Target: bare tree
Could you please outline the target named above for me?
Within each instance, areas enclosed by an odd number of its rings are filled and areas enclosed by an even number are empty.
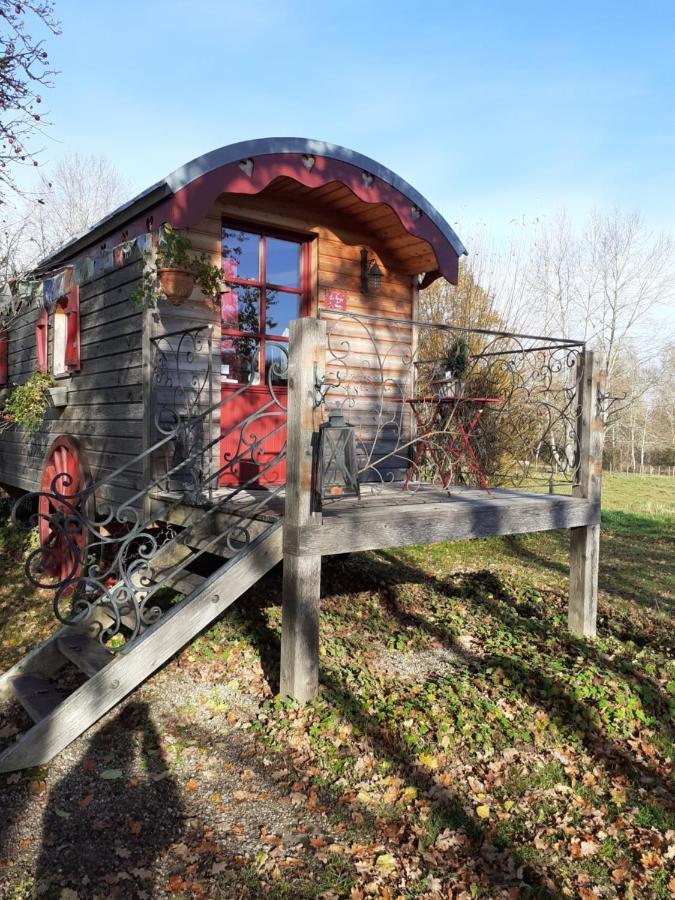
[[[26,13],[30,14],[33,24],[45,27],[53,34],[60,34],[59,24],[54,17],[54,5],[52,0],[40,2],[17,2],[13,0],[0,0],[0,200],[8,189],[16,189],[13,173],[17,165],[37,165],[36,152],[32,147],[33,139],[42,129],[42,91],[52,85],[52,78],[55,73],[50,67],[48,54],[42,40],[35,39],[28,31],[29,24],[24,17]]]
[[[595,272],[584,270],[582,241],[575,233],[570,217],[565,210],[559,210],[548,220],[539,223],[532,252],[528,281],[529,308],[531,312],[533,329],[565,338],[587,338],[590,326],[590,313],[595,297]]]
[[[33,257],[42,258],[70,239],[85,231],[128,198],[129,189],[126,181],[114,165],[103,156],[75,153],[65,155],[56,165],[53,171],[41,173],[37,190],[28,202],[27,221],[28,239],[32,245],[30,253]]]
[[[527,289],[532,249],[532,243],[527,228],[523,226],[513,233],[510,240],[503,244],[494,242],[483,227],[469,229],[467,238],[468,256],[460,261],[458,285],[454,286],[440,279],[420,295],[420,315],[422,319],[465,327],[517,331],[526,329],[530,320]]]
[[[589,337],[605,355],[610,389],[620,350],[630,338],[644,351],[638,354],[642,359],[651,355],[653,344],[646,337],[651,318],[658,308],[672,301],[674,293],[675,273],[673,269],[675,246],[672,236],[662,233],[655,233],[646,228],[639,213],[625,213],[615,210],[608,214],[593,213],[586,231],[582,264],[584,284],[592,301],[589,305]]]

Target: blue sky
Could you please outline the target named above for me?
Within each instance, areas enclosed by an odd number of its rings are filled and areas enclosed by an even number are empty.
[[[46,162],[69,150],[106,154],[126,177],[135,193],[195,156],[236,140],[273,135],[307,136],[342,144],[377,159],[411,182],[452,222],[470,229],[483,222],[498,236],[508,231],[510,222],[545,216],[563,205],[578,219],[592,206],[640,209],[650,226],[675,230],[675,4],[674,0],[533,2],[494,0],[459,2],[341,1],[119,0],[113,4],[55,0],[64,34],[48,41],[60,76],[45,98],[52,122],[44,156]]]

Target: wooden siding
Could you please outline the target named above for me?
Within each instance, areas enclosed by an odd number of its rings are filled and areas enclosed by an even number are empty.
[[[39,429],[31,435],[15,425],[0,433],[0,483],[25,490],[39,489],[46,450],[57,435],[73,435],[83,447],[94,481],[105,477],[133,459],[142,449],[142,396],[141,313],[128,300],[138,283],[143,263],[137,256],[120,268],[97,277],[80,286],[80,321],[81,371],[57,381],[57,385],[68,385],[68,405],[63,408],[49,408]],[[34,305],[18,313],[9,326],[8,372],[10,384],[23,384],[36,368],[37,360],[34,328],[41,306]],[[133,465],[96,493],[97,502],[123,502],[141,488],[142,476],[139,465]],[[48,356],[49,372],[53,361],[53,315],[50,314]]]

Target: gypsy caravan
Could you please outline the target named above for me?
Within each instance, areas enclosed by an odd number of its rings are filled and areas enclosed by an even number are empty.
[[[466,329],[451,319],[426,323],[419,316],[419,293],[441,277],[456,285],[464,246],[442,216],[413,188],[383,165],[345,148],[298,138],[270,138],[231,145],[196,158],[46,258],[5,303],[0,349],[5,414],[0,439],[0,482],[14,499],[15,522],[39,530],[39,547],[28,557],[27,576],[52,593],[60,629],[0,678],[0,695],[23,705],[35,724],[0,756],[0,772],[45,762],[87,728],[284,559],[281,690],[303,701],[315,695],[318,683],[319,591],[321,556],[409,544],[560,528],[571,529],[570,627],[577,633],[594,634],[602,427],[597,412],[601,364],[579,341]],[[36,421],[23,421],[12,398],[27,383],[44,402]],[[59,672],[75,665],[88,679],[69,695],[61,689]],[[571,495],[531,490],[537,478],[552,486],[554,478],[572,485]]]

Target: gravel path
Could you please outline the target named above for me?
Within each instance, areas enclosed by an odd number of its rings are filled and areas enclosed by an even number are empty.
[[[43,769],[0,777],[0,897],[83,898],[193,896],[231,896],[226,884],[234,884],[243,866],[279,858],[286,865],[301,865],[310,841],[330,842],[328,819],[317,798],[279,756],[259,754],[251,730],[258,713],[258,702],[233,687],[215,687],[199,680],[199,670],[185,672],[175,663],[147,683]]]

